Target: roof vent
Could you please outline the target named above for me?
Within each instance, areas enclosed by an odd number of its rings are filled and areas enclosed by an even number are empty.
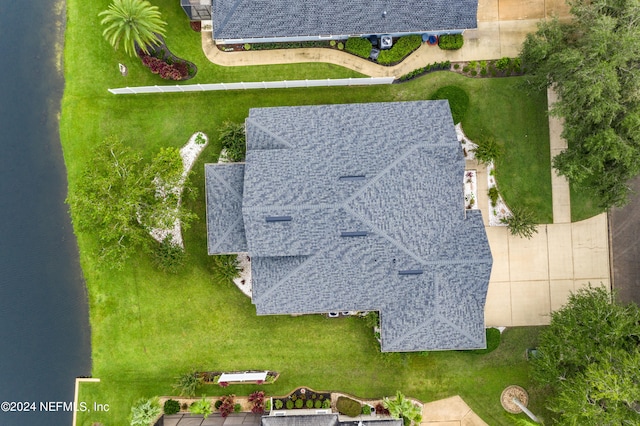
[[[267,216],[265,219],[267,223],[276,222],[284,222],[291,221],[293,217],[289,216]]]
[[[382,17],[385,18],[386,18],[387,14],[387,11],[386,10],[382,12]]]
[[[368,235],[368,232],[366,231],[353,231],[351,232],[341,232],[341,237],[363,237]]]
[[[363,175],[346,175],[344,176],[340,176],[339,179],[341,181],[356,181],[365,180],[367,176]]]
[[[402,270],[398,271],[398,275],[402,275],[400,276],[407,275],[418,275],[423,274],[423,270],[416,269],[414,270]]]

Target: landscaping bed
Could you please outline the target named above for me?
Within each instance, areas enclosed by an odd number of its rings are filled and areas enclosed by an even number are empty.
[[[197,68],[195,64],[191,62],[178,57],[171,52],[167,46],[162,36],[158,35],[159,41],[158,45],[148,46],[148,54],[137,48],[137,53],[144,66],[150,69],[152,73],[157,74],[164,79],[179,81],[188,80],[196,76]]]
[[[451,66],[450,70],[465,76],[477,78],[498,77],[507,77],[523,75],[527,71],[522,66],[520,58],[511,58],[506,57],[496,60],[467,61],[455,62]]]
[[[318,392],[306,387],[302,387],[296,389],[286,396],[284,397],[272,397],[272,410],[291,409],[329,409],[331,406],[331,392]]]

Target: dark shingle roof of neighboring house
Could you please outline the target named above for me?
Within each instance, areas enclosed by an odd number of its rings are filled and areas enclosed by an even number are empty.
[[[212,0],[213,39],[240,39],[270,37],[295,37],[325,35],[378,34],[393,33],[417,33],[429,31],[462,30],[477,27],[477,0],[352,0],[348,1],[330,0],[320,1],[308,0]]]
[[[252,109],[246,121],[247,153],[245,165],[206,165],[209,253],[239,252],[246,248],[252,259],[252,299],[258,314],[318,313],[337,311],[380,310],[382,351],[410,351],[481,348],[485,346],[484,307],[492,260],[480,211],[465,211],[463,189],[464,161],[447,101],[408,102]],[[237,173],[228,172],[229,166],[244,170],[243,183]],[[238,218],[242,216],[244,228],[240,233]],[[228,194],[234,195],[227,203],[224,199]],[[241,193],[242,206],[237,205]]]
[[[319,414],[315,415],[300,415],[278,416],[262,416],[261,426],[356,426],[359,424],[357,420],[353,421],[339,422],[339,416],[336,414]],[[402,420],[387,418],[389,419],[366,420],[362,420],[362,426],[402,426]]]
[[[339,426],[338,415],[334,414],[319,414],[317,415],[302,415],[280,416],[262,416],[261,426]]]

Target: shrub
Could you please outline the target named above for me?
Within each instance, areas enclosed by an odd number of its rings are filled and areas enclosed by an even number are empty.
[[[237,403],[233,405],[233,411],[234,413],[238,413],[242,411],[242,407],[241,404]]]
[[[471,73],[471,75],[475,77],[477,75],[477,71],[476,70],[472,70]]]
[[[464,66],[462,69],[463,72],[465,73],[469,72],[470,69],[469,66]]]
[[[378,327],[380,323],[379,320],[379,313],[376,311],[369,311],[363,318],[365,322],[366,327],[372,328],[377,327]]]
[[[181,407],[179,402],[175,400],[171,399],[168,399],[164,404],[163,410],[165,414],[169,415],[178,413],[179,412]]]
[[[193,414],[198,414],[203,415],[205,419],[213,412],[210,400],[209,402],[203,395],[202,399],[201,399],[191,404],[189,408],[189,412]]]
[[[314,402],[314,408],[318,409],[322,408],[323,402],[319,399]]]
[[[303,407],[304,403],[304,400],[300,399],[297,399],[295,402],[295,408],[299,409]]]
[[[314,401],[310,399],[308,400],[307,400],[305,404],[306,406],[306,408],[311,409],[314,407]]]
[[[286,401],[286,408],[289,409],[293,409],[294,407],[294,402],[290,399]]]
[[[533,213],[526,208],[512,208],[512,214],[510,217],[501,219],[502,223],[507,225],[509,232],[513,235],[528,239],[532,238],[533,234],[538,232]]]
[[[277,399],[274,403],[275,408],[279,410],[280,409],[282,409],[283,405],[283,404],[282,400]]]
[[[339,50],[343,50],[344,48],[344,44],[341,42],[339,42],[337,46]]]
[[[233,162],[239,162],[244,160],[246,151],[246,143],[245,128],[243,123],[237,123],[229,121],[225,121],[222,125],[219,135],[219,139],[223,148],[226,149],[229,160]]]
[[[376,414],[381,415],[390,415],[390,413],[388,409],[384,407],[382,403],[378,403],[377,405],[376,403],[375,410]]]
[[[224,278],[230,281],[240,276],[240,268],[238,260],[236,255],[218,255],[212,257],[214,271],[221,275]],[[223,385],[224,382],[219,382],[220,386],[225,386],[229,384]]]
[[[460,68],[460,65],[458,64],[454,64],[454,69],[456,69],[456,70]]]
[[[224,382],[218,382],[219,386],[225,388],[229,386],[229,384],[230,383],[226,382],[222,381]]]
[[[268,412],[271,411],[271,400],[266,400],[264,408],[264,411]]]
[[[335,47],[336,46],[336,42],[335,40],[331,40],[329,44],[330,44],[331,47]]]
[[[443,99],[448,99],[453,118],[455,124],[459,123],[463,120],[469,105],[469,97],[465,90],[457,86],[443,86],[431,95],[430,99],[434,100]]]
[[[485,60],[481,60],[479,63],[480,67],[482,68],[486,68],[487,66],[487,61]]]
[[[402,76],[397,80],[401,81],[405,81],[421,75],[428,73],[432,71],[449,70],[451,65],[450,61],[445,61],[443,62],[430,64],[424,67],[416,69]]]
[[[322,403],[322,408],[327,409],[329,409],[331,407],[331,403],[330,399],[325,399]]]
[[[215,402],[214,407],[217,410],[219,410],[221,405],[222,405],[223,401],[219,399]]]
[[[391,49],[381,51],[378,57],[377,61],[379,64],[388,65],[400,62],[401,61],[415,50],[420,47],[422,40],[421,36],[417,35],[409,35],[399,38],[398,40]]]
[[[179,390],[181,396],[194,396],[196,392],[197,387],[202,383],[202,378],[198,376],[196,372],[192,371],[193,372],[186,373],[179,377],[178,377],[176,382],[173,386],[173,388]]]
[[[480,163],[485,164],[489,163],[494,162],[500,158],[502,154],[503,150],[502,146],[492,137],[488,137],[484,142],[480,141],[478,142],[478,146],[473,150],[476,158]]]
[[[367,415],[371,414],[371,408],[370,406],[365,404],[365,405],[362,406],[362,414]]]
[[[497,69],[504,71],[508,70],[511,64],[511,59],[507,57],[504,57],[496,61],[495,65]]]
[[[243,46],[244,50],[248,50],[247,51],[251,49],[251,44],[247,43],[246,42]]]
[[[230,395],[222,396],[221,399],[221,404],[219,408],[220,413],[221,417],[225,418],[234,411],[235,407],[235,400],[234,402],[235,395],[231,394]]]
[[[248,398],[248,402],[252,404],[251,413],[261,414],[265,411],[265,407],[264,400],[265,395],[264,391],[257,391],[250,394]]]
[[[140,399],[131,407],[131,426],[148,426],[163,412],[157,397],[154,397],[149,399]]]
[[[482,68],[480,72],[481,77],[482,76],[486,76],[487,74],[487,70],[486,68]]]
[[[438,44],[441,49],[446,50],[455,50],[460,49],[463,45],[463,38],[462,34],[446,34],[440,36]]]
[[[477,67],[477,62],[473,60],[471,61],[469,61],[468,66],[472,69],[478,68]]]
[[[350,417],[356,417],[361,414],[362,410],[361,405],[358,401],[353,400],[353,399],[341,396],[337,399],[336,408],[339,413],[346,415]]]
[[[364,58],[368,58],[370,54],[372,47],[371,41],[365,38],[352,37],[348,39],[344,47],[345,51],[346,51],[360,57]]]
[[[499,196],[499,193],[496,187],[491,187],[488,192],[488,195],[490,199],[491,205],[492,207],[496,207]]]
[[[155,245],[156,249],[153,252],[153,257],[154,263],[159,270],[169,273],[177,273],[185,263],[186,257],[186,253],[184,249],[177,244],[174,244],[170,235],[167,235],[160,244]]]

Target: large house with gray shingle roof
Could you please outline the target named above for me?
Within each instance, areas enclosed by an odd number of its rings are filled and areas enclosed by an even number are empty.
[[[209,254],[248,252],[251,258],[252,296],[258,315],[327,313],[337,311],[380,311],[382,351],[414,351],[485,348],[484,307],[492,263],[492,258],[480,210],[465,210],[463,189],[464,160],[447,101],[404,102],[286,107],[251,109],[246,122],[247,155],[245,163],[205,165]]]
[[[459,33],[477,27],[477,0],[328,0],[322,1],[308,0],[211,0],[211,16],[214,40],[218,44],[257,43],[320,40],[340,40],[345,38],[387,34],[391,35]],[[182,0],[185,11],[193,19],[195,6],[186,4]]]

